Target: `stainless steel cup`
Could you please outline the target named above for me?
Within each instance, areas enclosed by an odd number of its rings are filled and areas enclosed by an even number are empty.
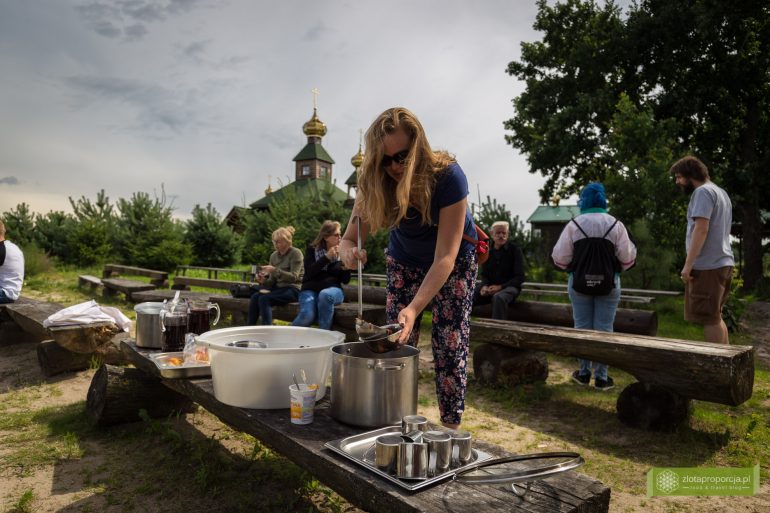
[[[419,430],[414,430],[400,436],[405,442],[410,443],[423,443],[423,438],[424,432]]]
[[[438,476],[448,471],[451,463],[452,449],[452,438],[450,434],[442,431],[429,431],[424,434],[424,440],[428,445],[429,468],[428,472],[430,476]]]
[[[396,474],[398,478],[405,479],[426,479],[428,474],[428,445],[424,443],[407,443],[402,441],[399,445]]]
[[[468,463],[472,460],[472,443],[471,434],[466,431],[456,431],[452,432],[452,439],[453,453],[454,451],[454,447],[457,447],[457,459],[460,465],[464,465]]]
[[[379,469],[390,474],[395,473],[399,446],[403,439],[398,435],[382,435],[377,438],[375,442],[375,466]]]
[[[402,418],[402,433],[406,434],[415,430],[426,431],[428,430],[428,421],[426,417],[417,415],[407,415]]]

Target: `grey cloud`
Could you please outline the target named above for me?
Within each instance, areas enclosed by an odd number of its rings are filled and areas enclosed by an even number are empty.
[[[203,65],[215,70],[233,70],[246,63],[250,62],[252,59],[246,56],[233,56],[224,58],[217,60],[213,60],[208,57],[208,49],[212,40],[202,40],[190,43],[181,49],[181,54],[199,65]]]
[[[308,29],[305,33],[303,37],[304,41],[312,42],[320,40],[324,33],[328,31],[327,27],[320,21]]]
[[[8,177],[4,177],[0,178],[0,184],[14,185],[18,185],[20,183],[18,179],[14,176],[6,176]]]
[[[184,48],[183,47],[182,53],[186,56],[194,60],[199,62],[203,60],[204,54],[208,45],[211,42],[207,40],[205,41],[196,41],[191,43]]]
[[[196,118],[195,112],[199,109],[196,101],[199,96],[194,90],[178,92],[163,88],[156,85],[134,80],[86,76],[78,76],[65,79],[66,85],[85,96],[78,99],[83,106],[94,103],[93,98],[100,97],[108,101],[128,105],[135,110],[139,133],[147,132],[161,137],[181,133],[194,128],[205,126],[205,122]]]
[[[199,6],[209,3],[209,0],[169,0],[165,2],[160,2],[153,0],[102,0],[76,6],[76,11],[85,19],[95,32],[103,36],[113,38],[122,36],[129,41],[140,39],[148,33],[147,24],[165,21],[171,16],[183,14],[190,11]]]

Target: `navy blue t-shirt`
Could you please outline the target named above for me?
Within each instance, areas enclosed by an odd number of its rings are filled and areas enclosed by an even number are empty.
[[[431,225],[423,224],[421,216],[418,210],[412,207],[408,208],[406,216],[395,229],[391,230],[389,239],[388,254],[401,263],[408,265],[426,268],[433,264],[437,240],[439,216],[440,209],[454,204],[467,197],[469,191],[466,177],[460,166],[456,163],[452,163],[438,175],[431,199]],[[476,241],[476,231],[469,207],[466,211],[464,232]],[[458,255],[474,245],[462,239]]]

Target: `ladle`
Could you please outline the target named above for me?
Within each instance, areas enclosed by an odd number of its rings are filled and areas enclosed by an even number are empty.
[[[363,303],[362,299],[363,293],[362,262],[358,258],[357,263],[358,293],[358,316],[356,319],[356,330],[360,341],[365,342],[371,351],[377,353],[383,353],[397,349],[399,346],[397,342],[398,336],[403,327],[401,324],[391,324],[380,327],[373,324],[367,321],[363,320]],[[359,257],[361,252],[361,220],[360,216],[356,216],[357,242],[357,249]]]

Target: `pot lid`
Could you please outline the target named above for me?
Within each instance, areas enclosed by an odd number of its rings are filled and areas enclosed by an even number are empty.
[[[143,302],[135,305],[134,309],[136,313],[158,314],[163,308],[163,302]]]
[[[464,484],[486,484],[491,485],[510,484],[513,493],[520,496],[524,495],[529,488],[529,484],[524,491],[516,487],[516,483],[528,482],[552,476],[578,467],[584,464],[585,460],[577,453],[571,452],[548,452],[519,455],[484,461],[470,466],[455,474],[453,479]]]

